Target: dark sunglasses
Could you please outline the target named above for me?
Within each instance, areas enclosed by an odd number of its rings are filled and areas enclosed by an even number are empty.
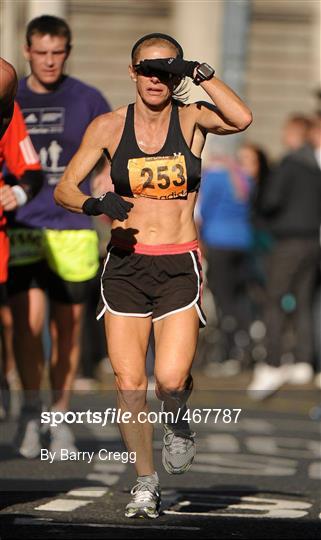
[[[140,65],[141,64],[137,64],[133,66],[133,67],[138,74],[150,77],[157,77],[160,81],[167,82],[168,82],[173,79],[174,75],[173,74],[158,70],[148,70],[148,72],[145,71]]]

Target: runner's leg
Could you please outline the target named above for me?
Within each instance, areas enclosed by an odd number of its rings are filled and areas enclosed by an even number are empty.
[[[42,332],[45,318],[46,304],[46,298],[43,289],[32,288],[27,291],[13,295],[10,300],[14,323],[14,350],[17,366],[21,380],[23,389],[26,393],[25,397],[27,401],[30,396],[35,397],[34,392],[39,392],[43,372],[44,362],[44,357],[42,339]]]
[[[68,410],[70,395],[75,377],[77,372],[80,354],[80,337],[83,309],[83,304],[64,304],[59,302],[51,301],[50,314],[50,327],[52,342],[50,373],[51,386],[53,393],[53,407],[58,410]]]
[[[46,298],[43,289],[32,288],[27,291],[18,293],[11,297],[11,305],[14,323],[14,347],[15,357],[22,384],[24,395],[19,421],[13,443],[14,451],[26,458],[36,458],[40,453],[41,449],[40,418],[41,408],[40,389],[44,365],[44,357],[42,341],[42,332],[44,323],[46,307]]]
[[[155,364],[156,396],[164,402],[166,410],[176,412],[179,406],[184,405],[192,388],[192,380],[190,374],[192,363],[195,355],[199,330],[199,320],[196,309],[194,307],[166,317],[154,323],[155,345]]]
[[[14,355],[13,348],[13,323],[12,314],[9,306],[5,304],[5,305],[0,306],[0,322],[1,330],[2,352],[2,358],[3,364],[2,368],[3,372],[3,375],[6,380],[10,372],[14,369],[15,365]]]
[[[114,371],[117,392],[118,406],[122,411],[130,411],[136,423],[120,424],[121,434],[128,451],[136,451],[136,461],[135,466],[138,476],[152,475],[154,471],[152,443],[153,426],[149,423],[138,423],[136,414],[142,411],[147,411],[146,394],[147,390],[146,355],[151,327],[151,317],[144,318],[120,316],[105,312],[105,326],[109,357]]]
[[[6,283],[4,282],[0,282],[0,410],[3,415],[9,414],[10,408],[10,381],[15,365],[13,349],[13,323],[11,310],[8,305]]]
[[[191,466],[196,453],[195,434],[190,429],[188,419],[185,415],[187,411],[186,402],[192,390],[193,382],[190,372],[196,349],[199,326],[198,314],[193,307],[185,311],[171,315],[154,323],[156,347],[155,375],[156,383],[156,396],[163,401],[162,410],[168,413],[173,413],[173,418],[162,418],[164,430],[162,457],[163,466],[169,474],[184,474]]]

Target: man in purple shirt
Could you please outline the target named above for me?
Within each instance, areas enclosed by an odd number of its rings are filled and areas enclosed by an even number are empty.
[[[52,348],[51,352],[50,377],[52,392],[52,408],[61,411],[68,409],[69,398],[79,359],[79,339],[83,307],[90,283],[98,269],[98,241],[90,217],[69,212],[54,203],[53,191],[69,161],[80,145],[82,137],[89,123],[97,116],[109,111],[110,107],[100,92],[76,79],[63,74],[64,66],[71,50],[71,32],[65,21],[56,17],[46,15],[34,19],[28,24],[26,36],[25,57],[30,64],[31,74],[19,83],[17,100],[21,107],[32,141],[39,155],[45,175],[44,187],[28,207],[19,209],[10,231],[11,245],[11,257],[9,279],[9,293],[15,322],[14,337],[15,353],[24,392],[24,402],[15,447],[20,455],[29,458],[38,456],[41,448],[40,427],[41,404],[39,395],[44,363],[42,335],[46,311],[46,292],[50,302],[50,327]],[[52,428],[50,447],[59,454],[60,447],[74,449],[73,435],[67,425],[62,424],[57,428]],[[90,193],[89,178],[82,185],[83,192]]]

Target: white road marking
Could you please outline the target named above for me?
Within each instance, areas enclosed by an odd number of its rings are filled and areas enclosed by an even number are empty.
[[[260,418],[241,419],[236,423],[231,423],[217,422],[216,424],[212,424],[216,430],[234,432],[238,431],[270,433],[278,431],[285,432],[293,431],[294,434],[298,432],[315,432],[318,436],[320,432],[320,423],[308,419],[300,421],[300,420],[288,418],[286,419],[281,419],[277,417],[270,417],[268,421]],[[210,424],[209,420],[206,424],[204,422],[198,424],[192,423],[194,429],[199,432],[208,431]]]
[[[232,422],[228,423],[221,420],[219,420],[214,424],[212,422],[212,426],[215,426],[215,430],[225,432],[236,432],[243,431],[251,433],[253,432],[258,433],[272,433],[276,431],[277,427],[273,423],[273,422],[258,418],[244,419],[240,418],[236,423]],[[190,423],[194,430],[199,431],[205,431],[211,429],[211,423],[210,419],[205,423]]]
[[[218,452],[222,451],[223,452],[238,452],[240,448],[239,442],[235,436],[227,434],[213,434],[206,436],[205,441],[201,441],[200,445],[202,450],[213,451]]]
[[[275,424],[274,426],[272,422],[262,419],[253,418],[251,419],[243,419],[239,425],[241,429],[249,432],[264,433],[271,433],[275,431],[276,429]]]
[[[308,431],[320,433],[320,426],[319,422],[312,421],[308,418],[305,420],[301,420],[289,418],[285,419],[281,419],[277,417],[269,418],[269,420],[275,427],[279,431],[292,431],[295,433],[303,431]]]
[[[250,452],[256,452],[256,453],[277,455],[298,458],[312,458],[321,456],[321,446],[320,441],[303,439],[304,438],[280,437],[267,437],[253,436],[245,438],[245,443]]]
[[[109,424],[109,425],[105,427],[97,426],[99,425],[88,424],[86,426],[95,437],[97,440],[108,441],[115,440],[119,440],[121,439],[120,435],[119,430],[118,428]]]
[[[279,468],[266,466],[263,470],[250,470],[243,468],[244,469],[234,467],[233,469],[227,467],[208,465],[199,465],[195,464],[193,468],[194,472],[209,474],[225,474],[234,475],[269,476],[292,476],[296,473],[294,469],[285,468],[277,467]]]
[[[303,517],[308,514],[307,510],[313,505],[307,502],[282,499],[278,499],[254,497],[240,497],[240,503],[227,504],[224,512],[215,512],[215,506],[222,506],[222,502],[226,503],[229,499],[235,501],[235,497],[227,496],[217,496],[213,499],[212,508],[212,512],[186,512],[178,510],[165,510],[164,513],[167,514],[207,517],[231,517],[254,518],[295,519]],[[182,508],[190,506],[200,506],[205,507],[202,501],[198,502],[185,500],[178,503],[177,506]],[[248,510],[248,512],[239,512],[239,510]],[[211,506],[211,503],[205,503],[206,506]]]
[[[98,472],[96,473],[91,473],[86,476],[86,479],[90,481],[97,481],[105,485],[113,485],[117,483],[119,478],[119,476],[118,475],[108,474],[103,474]]]
[[[308,470],[309,478],[314,479],[321,479],[321,462],[314,462],[312,463],[311,463]]]
[[[98,459],[94,459],[94,470],[101,471],[109,472],[120,473],[124,472],[126,469],[126,465],[122,463],[117,463],[111,462],[113,463],[107,462],[108,463],[102,462]]]
[[[92,486],[94,487],[87,487],[75,489],[70,491],[66,493],[66,496],[79,497],[84,497],[91,498],[89,497],[97,498],[101,497],[107,493],[109,491],[108,488],[103,488]]]
[[[74,500],[62,499],[55,499],[53,500],[34,508],[36,509],[34,510],[45,511],[66,512],[70,512],[78,508],[87,505],[93,501],[87,500],[78,500],[72,499]]]
[[[193,471],[209,474],[214,473],[219,474],[265,476],[291,476],[295,474],[297,465],[297,461],[283,458],[266,457],[261,455],[253,455],[237,453],[226,455],[203,453],[196,456],[195,464],[193,466]]]

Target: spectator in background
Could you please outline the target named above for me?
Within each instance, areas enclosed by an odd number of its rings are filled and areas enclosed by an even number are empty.
[[[247,294],[247,285],[249,274],[249,251],[251,247],[252,235],[250,220],[250,198],[252,183],[248,176],[244,174],[233,158],[216,159],[210,168],[203,174],[198,212],[200,217],[200,236],[205,249],[205,254],[208,265],[207,274],[208,286],[214,298],[221,343],[221,356],[220,361],[225,362],[232,360],[241,363],[244,359],[244,351],[249,345],[248,329],[251,319],[251,310]],[[206,372],[210,372],[211,366],[207,366]]]
[[[317,354],[316,368],[315,385],[321,389],[321,285],[321,273],[319,270],[319,276],[318,289],[315,307],[314,325],[316,342],[316,356]],[[309,139],[311,144],[314,149],[314,154],[319,167],[321,170],[321,110],[319,110],[312,122],[311,128],[309,134]],[[321,266],[318,267],[321,271]]]
[[[100,267],[95,279],[92,280],[90,290],[85,303],[82,325],[79,369],[81,375],[76,379],[74,388],[81,390],[92,390],[96,388],[98,382],[106,383],[106,378],[112,371],[110,364],[106,357],[106,341],[104,325],[102,320],[96,321],[96,309],[101,292],[100,281],[100,277],[103,270],[103,265],[106,254],[106,247],[109,243],[111,234],[111,220],[105,215],[93,216],[93,223],[99,239],[99,253]],[[114,191],[114,187],[108,169],[108,175],[104,160],[100,160],[95,168],[95,174],[91,184],[91,192],[94,197],[100,197],[107,191]]]
[[[3,414],[7,414],[9,407],[9,389],[15,366],[12,341],[13,331],[12,315],[8,305],[7,288],[9,249],[9,240],[6,233],[6,213],[23,206],[36,196],[41,188],[43,179],[39,160],[28,135],[21,111],[18,105],[14,102],[12,119],[0,141],[0,319],[1,363],[0,377],[1,387],[4,391],[2,396]],[[9,172],[15,176],[15,186],[6,184],[3,177],[2,170],[4,163]]]
[[[89,291],[90,284],[98,269],[98,240],[90,217],[71,213],[55,205],[53,192],[69,161],[80,145],[84,132],[91,121],[99,115],[109,111],[110,107],[99,91],[78,80],[64,74],[64,67],[71,50],[71,31],[64,20],[51,16],[42,16],[32,20],[27,26],[25,56],[30,65],[31,74],[20,81],[17,96],[34,145],[41,158],[45,179],[43,189],[28,206],[17,211],[14,226],[11,230],[12,249],[8,286],[14,321],[14,343],[15,355],[24,392],[24,401],[14,446],[18,453],[27,458],[33,458],[39,455],[42,445],[40,434],[40,413],[42,406],[39,393],[44,365],[42,334],[46,316],[46,292],[50,301],[50,322],[51,344],[50,375],[52,393],[51,408],[62,411],[68,409],[70,395],[79,360],[79,343],[83,306]],[[58,429],[50,430],[50,449],[60,455],[60,448],[75,450],[73,434],[67,424],[61,424]],[[90,193],[88,177],[82,187],[86,194]]]
[[[262,207],[269,220],[269,228],[275,240],[275,244],[269,258],[267,286],[267,300],[265,313],[267,358],[265,363],[260,363],[255,367],[253,379],[248,390],[251,397],[255,399],[263,399],[277,390],[286,382],[301,384],[310,381],[313,375],[313,336],[312,301],[320,259],[321,188],[320,165],[320,148],[321,122],[320,118],[314,118],[308,133],[311,139],[297,149],[287,154],[269,178]],[[294,361],[292,365],[281,362],[284,352],[282,340],[285,324],[291,315],[296,341],[293,353]]]
[[[8,261],[9,245],[8,241],[4,228],[3,207],[0,205],[0,323],[1,343],[0,388],[0,417],[4,417],[7,412],[7,374],[8,370],[14,365],[12,349],[12,319],[11,314],[7,306],[6,293],[7,265]],[[17,88],[17,76],[13,66],[0,57],[0,140],[4,135],[10,124],[13,115],[14,107],[14,99]],[[3,160],[0,154],[1,168]],[[2,176],[0,176],[0,187],[2,183]]]
[[[265,187],[270,168],[267,156],[263,149],[252,143],[248,142],[241,145],[238,150],[237,155],[239,164],[244,173],[253,181],[253,188],[251,194],[251,216],[254,227],[258,230],[266,230],[266,225],[261,206]]]
[[[319,276],[319,286],[316,300],[315,304],[314,317],[314,328],[316,340],[316,373],[315,377],[314,382],[317,388],[321,389],[321,288],[320,283],[321,285],[320,274]]]
[[[292,114],[286,121],[283,127],[282,138],[282,142],[284,147],[288,152],[292,152],[297,150],[303,146],[307,142],[309,130],[311,126],[311,122],[309,118],[302,114]]]
[[[267,156],[263,149],[256,145],[251,143],[245,143],[239,147],[237,154],[239,164],[244,173],[252,180],[253,186],[251,193],[251,221],[253,228],[252,232],[253,236],[253,247],[255,254],[266,253],[271,247],[272,239],[267,229],[267,225],[262,206],[267,180],[270,170],[270,168]],[[262,275],[262,280],[264,279]]]
[[[262,321],[265,298],[266,270],[266,259],[267,255],[271,249],[273,240],[271,235],[268,230],[266,220],[262,210],[262,203],[267,180],[270,170],[269,162],[265,151],[257,145],[250,142],[245,142],[239,148],[237,152],[238,161],[242,170],[253,181],[253,188],[251,194],[251,216],[252,230],[251,265],[252,271],[249,277],[249,291],[253,306],[253,322],[250,328],[250,336],[252,341],[251,352],[253,361],[264,360],[266,356],[266,351],[262,341],[265,334],[265,327]]]

